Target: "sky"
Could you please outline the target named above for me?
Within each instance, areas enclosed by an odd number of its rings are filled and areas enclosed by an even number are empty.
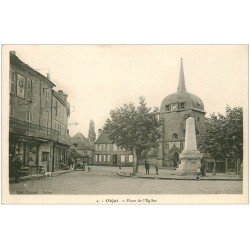
[[[200,97],[203,101],[208,118],[212,112],[224,112],[226,105],[247,107],[248,95],[248,45],[243,45],[14,45],[8,46],[8,50],[15,50],[18,57],[26,63],[35,69],[46,69],[38,71],[46,76],[49,67],[52,82],[56,84],[56,90],[62,89],[68,96],[68,101],[71,107],[71,112],[69,120],[69,129],[71,137],[79,132],[87,137],[90,119],[94,120],[96,132],[105,124],[111,110],[121,106],[125,103],[131,102],[138,104],[139,96],[144,96],[148,105],[152,107],[160,107],[162,100],[168,95],[177,91],[180,65],[180,58],[183,58],[183,62],[186,86],[187,91]],[[79,123],[76,127],[75,123]]]

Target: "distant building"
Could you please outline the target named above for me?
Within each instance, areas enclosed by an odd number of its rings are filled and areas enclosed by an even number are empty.
[[[10,161],[16,154],[20,154],[24,167],[29,168],[31,173],[39,173],[42,167],[48,171],[54,171],[58,169],[60,164],[66,164],[67,160],[67,149],[69,146],[69,138],[67,125],[69,114],[69,104],[63,93],[54,91],[55,84],[48,78],[44,76],[22,61],[15,55],[15,52],[10,52],[10,70],[9,75],[10,97],[9,108],[9,147]],[[58,146],[62,149],[59,154],[57,150]],[[57,106],[57,112],[60,116],[54,114]],[[57,101],[58,106],[55,105]]]
[[[104,132],[103,132],[100,128],[98,132],[98,137],[96,141],[94,143],[95,148],[94,149],[94,165],[111,166],[132,166],[133,162],[133,156],[131,152],[121,148],[114,144],[112,142]]]
[[[69,156],[71,156],[74,160],[75,163],[80,162],[78,163],[85,161],[88,165],[92,165],[93,163],[93,159],[94,143],[87,140],[85,136],[83,134],[79,133],[78,133],[72,137],[70,141],[71,146],[70,147],[70,152]]]

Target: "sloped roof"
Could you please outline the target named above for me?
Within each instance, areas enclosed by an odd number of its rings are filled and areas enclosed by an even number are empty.
[[[113,143],[109,138],[107,134],[102,131],[100,135],[94,143],[96,144],[96,143],[111,144]]]
[[[75,148],[75,149],[92,150],[94,146],[93,143],[94,142],[89,142],[84,135],[78,132],[77,134],[72,137],[71,138],[71,147]],[[76,146],[74,145],[76,142]]]

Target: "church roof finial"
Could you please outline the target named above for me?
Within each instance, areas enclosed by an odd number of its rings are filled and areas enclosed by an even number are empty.
[[[183,58],[181,58],[181,63],[179,77],[179,81],[178,85],[177,92],[186,92],[185,80],[184,76],[183,63]]]

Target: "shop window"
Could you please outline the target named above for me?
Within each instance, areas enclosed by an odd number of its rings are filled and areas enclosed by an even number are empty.
[[[10,71],[9,81],[10,85],[10,93],[14,94],[15,92],[16,79],[15,75],[15,71],[11,70]]]

